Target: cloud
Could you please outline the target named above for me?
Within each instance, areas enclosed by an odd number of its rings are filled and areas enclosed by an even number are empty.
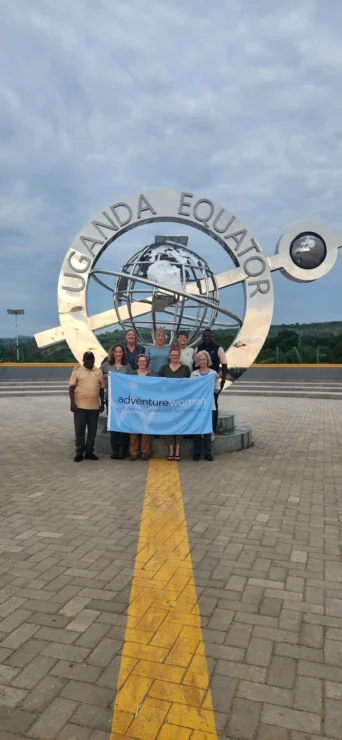
[[[291,222],[311,217],[326,223],[332,230],[341,230],[339,187],[342,173],[340,130],[342,58],[340,35],[342,12],[339,0],[330,0],[328,14],[318,0],[288,0],[287,4],[261,0],[256,3],[191,0],[185,4],[179,0],[120,1],[55,0],[20,0],[3,5],[1,30],[0,127],[0,187],[1,291],[0,334],[9,331],[3,308],[21,297],[26,306],[25,330],[32,332],[56,322],[55,284],[66,248],[83,223],[108,203],[137,190],[156,187],[173,187],[196,190],[229,207],[251,227],[267,253],[272,253],[278,237]],[[330,276],[303,294],[302,316],[297,319],[340,318],[340,307],[331,288],[336,280]],[[276,314],[277,321],[293,319],[290,306],[301,286],[279,280],[281,315]],[[130,242],[138,246],[140,237],[137,231]]]

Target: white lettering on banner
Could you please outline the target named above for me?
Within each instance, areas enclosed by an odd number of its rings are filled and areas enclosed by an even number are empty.
[[[165,433],[174,434],[198,434],[212,432],[212,406],[215,378],[213,374],[199,382],[192,382],[188,378],[178,379],[176,384],[173,379],[150,378],[146,380],[138,377],[134,382],[129,376],[117,375],[113,381],[110,372],[109,383],[109,429],[113,431],[121,431],[125,433],[142,433],[161,434]]]

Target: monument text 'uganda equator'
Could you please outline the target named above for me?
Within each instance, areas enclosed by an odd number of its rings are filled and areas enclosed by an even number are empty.
[[[158,312],[180,303],[182,312],[189,301],[198,306],[202,306],[214,316],[223,315],[233,318],[239,328],[238,333],[226,354],[229,371],[228,385],[239,376],[253,363],[260,351],[268,334],[273,314],[273,297],[272,270],[281,270],[286,277],[299,282],[309,282],[326,275],[335,264],[338,249],[342,244],[342,233],[333,235],[326,227],[313,221],[305,221],[291,226],[278,242],[276,254],[268,258],[263,254],[261,246],[245,224],[227,209],[198,194],[172,190],[157,190],[138,193],[115,202],[100,212],[80,230],[68,249],[61,269],[58,286],[58,307],[60,326],[35,335],[38,346],[43,347],[66,340],[76,359],[81,362],[85,350],[94,351],[97,366],[107,353],[98,340],[93,331],[118,323],[127,328],[127,323],[147,314],[158,304]],[[205,233],[214,240],[213,245],[222,249],[231,257],[234,267],[216,275],[210,272],[210,265],[206,265],[202,278],[184,248],[178,263],[171,266],[188,276],[177,282],[177,286],[163,283],[156,272],[157,279],[145,278],[137,260],[132,265],[132,273],[97,270],[95,265],[106,248],[126,232],[141,225],[163,222],[173,222],[188,225]],[[90,317],[87,311],[87,286],[91,276],[107,288],[102,279],[103,275],[113,275],[121,287],[125,281],[127,296],[134,295],[126,286],[138,281],[144,294],[144,300],[129,300],[129,307],[116,300],[114,308]],[[242,320],[220,306],[218,295],[224,289],[239,283],[243,283],[245,296],[245,311]],[[182,261],[188,268],[182,268]],[[159,303],[154,303],[159,295]]]

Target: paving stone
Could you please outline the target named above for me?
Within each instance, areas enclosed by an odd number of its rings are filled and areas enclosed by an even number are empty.
[[[48,675],[43,678],[34,689],[34,690],[27,695],[22,705],[23,708],[31,712],[42,713],[47,708],[50,703],[60,692],[64,685],[64,682],[53,676]]]
[[[310,677],[316,677],[320,678],[324,680],[328,680],[338,682],[342,682],[342,668],[330,665],[314,663],[299,660],[298,665],[298,674]]]
[[[325,704],[324,732],[327,737],[335,738],[339,740],[342,738],[342,702],[331,699],[326,699]]]
[[[53,740],[63,728],[72,715],[77,707],[77,703],[61,698],[56,698],[42,714],[29,730],[30,736],[39,740]]]
[[[4,665],[0,665],[0,684],[12,684],[12,686],[15,682],[15,678],[17,675],[19,671],[18,669],[8,666]]]
[[[247,648],[251,637],[253,627],[251,626],[253,625],[235,623],[231,627],[225,640],[225,644],[228,645],[244,648]]]
[[[99,643],[103,637],[107,636],[112,637],[109,633],[110,629],[110,625],[98,623],[93,624],[77,639],[76,646],[84,647],[92,649],[96,647]],[[121,639],[124,637],[122,629],[121,628]]]
[[[264,597],[260,605],[260,611],[259,609],[261,615],[275,617],[279,617],[282,607],[282,600],[275,598],[270,598]]]
[[[243,698],[264,703],[277,704],[284,706],[291,707],[293,702],[293,691],[287,689],[279,688],[259,683],[254,683],[246,681],[241,681],[238,688],[237,696]]]
[[[27,622],[46,627],[50,627],[58,629],[64,629],[66,625],[70,622],[70,619],[61,615],[52,615],[44,613],[34,612],[27,620]]]
[[[213,613],[210,619],[208,624],[208,628],[211,629],[221,631],[226,631],[229,627],[234,617],[234,611],[220,609],[216,608]]]
[[[324,647],[324,660],[326,664],[335,665],[341,667],[342,663],[342,643],[337,641],[326,639]]]
[[[298,612],[289,610],[283,608],[279,620],[279,629],[282,629],[292,631],[299,633],[302,622],[302,614]]]
[[[1,631],[8,633],[12,633],[21,625],[31,616],[31,612],[26,609],[17,609],[8,616],[0,623]]]
[[[0,687],[0,707],[4,707],[13,708],[20,704],[25,697],[27,693],[26,691],[16,688],[15,688],[2,684]]]
[[[122,647],[122,643],[120,641],[112,640],[108,638],[104,638],[93,651],[92,651],[87,659],[88,663],[95,666],[106,667],[111,661],[116,654],[120,651]]]
[[[313,734],[319,734],[321,727],[321,717],[315,714],[295,710],[274,705],[265,704],[262,713],[261,719],[263,723],[271,725],[278,725],[289,729],[300,730]]]
[[[117,686],[119,674],[121,663],[121,656],[117,655],[109,664],[103,672],[101,668],[95,668],[93,665],[88,667],[100,672],[100,676],[97,681],[98,686],[104,686],[108,688],[112,688],[113,686]],[[131,660],[133,661],[132,665],[136,665],[138,661],[134,659]]]
[[[271,640],[256,638],[252,637],[250,641],[246,657],[246,662],[253,665],[260,666],[268,666],[270,662],[273,648],[273,644]]]
[[[36,634],[36,639],[45,640],[51,642],[56,642],[68,645],[73,643],[77,638],[79,636],[69,632],[65,629],[56,629],[52,627],[41,627]]]
[[[265,725],[262,723],[260,723],[257,736],[257,740],[289,740],[289,736],[290,734],[288,730],[284,728],[275,726]]]
[[[58,735],[57,740],[89,740],[94,737],[92,729],[87,728],[78,726],[74,724],[68,723],[64,728],[60,734]],[[108,740],[108,733],[105,739]]]
[[[247,579],[243,577],[237,576],[232,575],[229,579],[227,583],[227,589],[234,591],[243,592],[245,588],[247,581]]]
[[[71,662],[77,662],[82,663],[88,656],[90,651],[84,648],[76,647],[73,645],[65,645],[61,643],[53,642],[46,644],[42,651],[42,655],[58,659],[67,660]]]
[[[96,620],[100,613],[101,612],[89,609],[84,609],[67,625],[66,630],[70,630],[79,633],[84,633],[92,623]]]
[[[55,659],[41,656],[38,656],[33,659],[26,668],[20,672],[12,682],[13,686],[29,690],[34,688],[39,683],[42,678],[48,674],[55,664]],[[0,668],[0,681],[1,679],[1,666]],[[18,669],[15,669],[16,674],[18,674]],[[7,670],[13,670],[12,668]]]
[[[308,624],[304,622],[301,629],[299,641],[300,645],[316,648],[323,648],[324,633],[323,626],[320,625]]]
[[[318,679],[298,676],[295,689],[294,708],[301,710],[321,714],[322,710],[322,681]]]
[[[88,704],[81,704],[78,708],[72,718],[73,723],[83,726],[105,731],[109,733],[111,729],[113,717],[113,710],[108,708],[99,707]]]
[[[58,660],[51,670],[51,674],[62,678],[82,681],[83,682],[95,683],[101,674],[101,669],[95,666],[91,666],[86,663],[73,663],[63,660]]]
[[[260,718],[262,706],[259,702],[251,701],[237,697],[234,702],[229,721],[228,730],[229,737],[236,738],[239,740],[250,740],[256,733]]]
[[[37,715],[33,713],[24,711],[21,709],[8,709],[0,707],[0,739],[1,737],[1,733],[7,733],[2,735],[8,739],[12,733],[24,733],[28,731],[29,727],[33,725],[37,718]]]
[[[60,614],[66,617],[76,617],[89,603],[92,599],[82,596],[73,596],[68,603],[63,606],[60,610]]]
[[[7,658],[6,663],[8,665],[19,668],[23,668],[31,663],[34,658],[40,653],[46,645],[46,642],[34,639],[26,640],[26,643],[16,651],[14,652]]]
[[[325,694],[327,698],[334,699],[340,701],[342,701],[342,684],[328,681],[326,681],[325,686]]]
[[[271,685],[283,688],[292,689],[295,683],[296,669],[296,661],[291,658],[277,656],[273,656],[271,662],[270,669],[267,682]]]
[[[106,707],[110,706],[113,700],[113,691],[104,687],[96,686],[79,681],[70,680],[60,691],[60,695],[65,698],[70,699],[76,702],[84,702],[88,704],[93,704],[97,706]]]
[[[245,650],[241,648],[228,646],[224,646],[213,643],[207,643],[205,647],[206,653],[207,656],[218,659],[220,658],[227,661],[243,661],[245,653]]]
[[[320,663],[323,661],[323,651],[321,650],[282,643],[277,642],[275,645],[275,654],[280,655],[284,657],[291,657],[302,660],[307,661],[312,661]]]

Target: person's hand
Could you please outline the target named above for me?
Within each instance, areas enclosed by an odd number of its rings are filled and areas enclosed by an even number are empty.
[[[75,402],[73,401],[71,401],[70,408],[71,412],[74,413],[78,410],[78,409]]]
[[[105,407],[104,404],[101,404],[99,410],[100,415],[102,413],[103,413]]]

